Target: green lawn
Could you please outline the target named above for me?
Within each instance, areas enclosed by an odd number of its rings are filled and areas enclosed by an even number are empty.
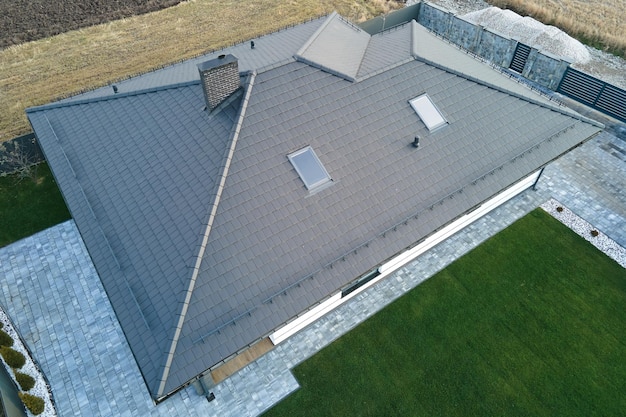
[[[36,182],[29,178],[19,179],[16,175],[0,177],[0,248],[11,243],[69,219],[70,215],[59,190],[46,163],[42,163],[38,165]]]
[[[302,387],[265,415],[270,416],[464,416],[623,416],[626,409],[626,271],[539,208],[460,259],[294,369],[295,376]]]

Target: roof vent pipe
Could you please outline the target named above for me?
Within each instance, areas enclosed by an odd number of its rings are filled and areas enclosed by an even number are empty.
[[[207,61],[198,65],[202,86],[209,111],[212,111],[231,95],[240,88],[240,80],[237,57],[230,55],[219,55],[218,58]]]
[[[419,146],[419,142],[420,138],[419,136],[415,136],[413,142],[412,141],[412,145],[414,148],[418,148]]]

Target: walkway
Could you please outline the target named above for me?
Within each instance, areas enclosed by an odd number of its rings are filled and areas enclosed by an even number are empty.
[[[256,416],[299,386],[288,370],[310,356],[386,305],[483,241],[552,197],[556,199],[620,244],[626,246],[626,179],[626,142],[608,133],[603,133],[547,167],[535,191],[527,191],[428,252],[414,262],[353,299],[213,388],[216,399],[211,402],[196,394],[192,387],[181,391],[158,406],[153,404],[92,264],[73,222],[69,221],[0,250],[0,301],[30,347],[50,381],[60,416]]]

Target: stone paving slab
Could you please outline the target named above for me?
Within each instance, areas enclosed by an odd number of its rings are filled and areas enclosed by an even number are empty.
[[[606,132],[602,133],[548,166],[544,172],[544,177],[540,182],[538,189],[546,197],[550,195],[603,232],[622,246],[626,247],[626,223],[622,220],[626,218],[626,161],[619,152],[615,152],[616,148],[626,151],[626,142]]]
[[[206,400],[200,401],[193,391],[184,391],[159,407],[154,406],[110,304],[73,221],[69,221],[0,249],[0,303],[19,331],[50,382],[59,416],[179,416],[211,415],[211,409]]]
[[[623,246],[626,242],[626,200],[622,193],[626,176],[626,163],[615,150],[625,148],[623,141],[605,132],[546,167],[535,191],[526,191],[421,256],[413,262],[357,296],[213,388],[216,399],[210,403],[191,388],[184,389],[157,406],[153,404],[105,293],[73,221],[66,222],[0,250],[1,304],[16,325],[49,379],[60,416],[256,416],[299,387],[289,370],[388,304],[510,224],[553,197]]]

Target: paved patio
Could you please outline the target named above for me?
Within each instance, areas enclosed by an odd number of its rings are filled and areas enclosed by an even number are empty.
[[[0,304],[11,318],[48,377],[60,416],[256,416],[299,386],[289,370],[404,293],[429,277],[488,238],[552,197],[559,201],[624,247],[626,240],[626,141],[605,132],[546,167],[536,191],[528,190],[420,257],[414,262],[359,295],[213,388],[216,399],[210,403],[191,388],[184,389],[158,406],[153,404],[91,261],[73,222],[69,221],[0,249]]]

